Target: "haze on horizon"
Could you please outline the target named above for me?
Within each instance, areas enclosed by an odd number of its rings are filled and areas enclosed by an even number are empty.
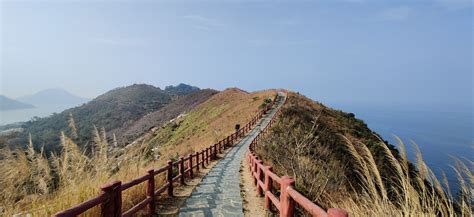
[[[193,1],[0,1],[0,51],[0,93],[12,97],[27,95],[47,88],[63,88],[77,95],[92,98],[110,89],[135,83],[146,83],[161,87],[185,82],[203,88],[223,89],[236,86],[249,91],[280,87],[298,91],[316,100],[329,103],[379,104],[388,105],[457,105],[473,107],[472,0],[373,1],[369,0],[321,1]]]

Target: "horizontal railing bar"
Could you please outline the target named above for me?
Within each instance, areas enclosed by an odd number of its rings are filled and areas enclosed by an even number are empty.
[[[265,193],[266,195],[272,202],[279,211],[280,209],[280,202],[279,198],[278,198],[273,194],[269,191],[266,191]]]
[[[288,187],[287,190],[288,194],[290,195],[292,199],[302,207],[313,216],[322,217],[326,217],[327,215],[326,211],[312,202],[312,201],[308,199],[297,191],[291,187]]]
[[[102,203],[107,199],[107,195],[106,194],[102,194],[98,196],[89,200],[83,202],[75,206],[58,213],[53,216],[57,217],[61,217],[76,216],[81,214],[85,212],[89,209]]]
[[[181,178],[182,174],[180,174],[178,175],[172,179],[172,181],[173,183],[177,181],[178,181],[179,178]]]
[[[147,198],[136,205],[134,206],[130,209],[124,213],[123,212],[122,217],[130,217],[132,216],[140,210],[142,209],[151,202],[152,202],[152,198],[148,197]]]
[[[165,167],[160,168],[157,170],[155,170],[153,174],[156,175],[157,175],[168,170],[168,166],[163,166]]]
[[[150,177],[150,175],[148,174],[143,176],[142,176],[131,181],[127,183],[121,185],[121,191],[123,191],[129,188],[139,184],[149,179]]]
[[[172,166],[173,164],[173,166],[177,166],[181,163],[181,159],[180,160],[173,162]]]
[[[271,171],[266,171],[266,175],[267,173],[271,179],[279,184],[281,184],[281,178],[277,175]]]
[[[161,187],[160,188],[156,190],[154,194],[157,195],[158,195],[166,191],[170,184],[168,183],[167,183]]]
[[[258,180],[257,183],[263,190],[264,187],[264,183],[260,180]]]

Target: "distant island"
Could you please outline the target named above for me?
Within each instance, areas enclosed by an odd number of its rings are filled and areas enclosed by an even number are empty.
[[[77,96],[63,89],[55,88],[53,89],[46,89],[38,92],[34,94],[21,97],[17,98],[19,101],[37,106],[40,105],[63,104],[78,105],[89,101],[90,99]]]
[[[10,110],[23,109],[33,108],[36,107],[30,104],[21,102],[7,97],[3,95],[0,95],[0,111]]]

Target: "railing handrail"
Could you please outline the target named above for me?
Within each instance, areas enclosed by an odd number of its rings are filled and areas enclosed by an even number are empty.
[[[293,188],[294,181],[291,177],[285,176],[280,177],[272,171],[272,167],[264,165],[263,161],[258,158],[254,151],[256,146],[262,135],[267,133],[269,129],[276,120],[281,111],[280,109],[272,115],[269,123],[254,139],[251,143],[247,154],[248,156],[249,166],[250,172],[254,180],[254,183],[257,187],[257,195],[265,197],[265,208],[271,211],[272,203],[279,211],[281,217],[286,217],[293,216],[295,211],[295,204],[299,205],[310,214],[315,217],[347,217],[348,213],[344,210],[336,208],[330,208],[327,212]],[[273,183],[277,182],[280,186],[280,197],[272,193]],[[282,104],[287,103],[287,96],[285,96]],[[274,102],[278,99],[275,97]]]
[[[148,173],[123,184],[119,181],[112,182],[101,187],[102,193],[95,197],[55,214],[54,217],[70,217],[79,215],[96,206],[102,205],[101,211],[103,216],[117,217],[124,216],[131,216],[148,205],[150,215],[153,214],[155,205],[155,196],[168,190],[168,195],[173,196],[173,183],[180,181],[182,185],[187,174],[193,179],[193,170],[195,167],[198,172],[200,166],[208,165],[210,160],[216,159],[217,153],[222,153],[224,149],[234,144],[239,137],[249,132],[252,128],[262,117],[264,113],[271,109],[274,104],[275,100],[274,100],[263,109],[259,111],[246,125],[218,142],[202,150],[190,154],[186,157],[180,157],[176,162],[168,161],[167,165],[157,169],[150,169]],[[122,192],[148,180],[147,191],[147,197],[122,214]],[[167,181],[155,191],[154,180],[154,176],[167,172]],[[179,171],[175,177],[173,174],[172,167],[177,166]],[[195,164],[192,162],[195,158]],[[186,164],[183,162],[189,162]]]

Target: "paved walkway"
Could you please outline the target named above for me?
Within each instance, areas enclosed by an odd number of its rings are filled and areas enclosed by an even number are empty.
[[[243,201],[240,192],[240,173],[239,173],[241,162],[248,147],[251,142],[258,134],[269,122],[271,117],[277,110],[275,106],[267,115],[265,115],[252,131],[230,150],[224,158],[215,165],[203,179],[201,183],[194,189],[191,195],[180,210],[179,215],[184,217],[189,216],[224,216],[228,217],[233,216],[244,216],[243,211]],[[280,107],[283,101],[281,98],[278,102],[278,107]],[[280,97],[284,97],[284,93],[279,93]]]

